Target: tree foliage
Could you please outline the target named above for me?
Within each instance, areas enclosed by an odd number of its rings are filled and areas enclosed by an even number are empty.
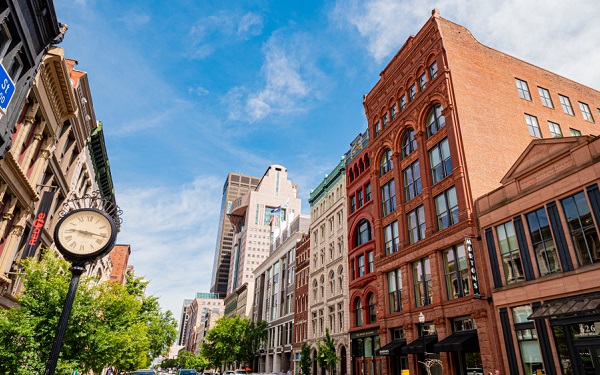
[[[333,370],[337,363],[339,359],[337,356],[335,346],[334,340],[330,337],[329,329],[326,329],[326,335],[323,341],[319,341],[318,345],[317,362],[320,367],[326,368],[329,374],[333,374]]]
[[[165,352],[176,336],[176,324],[170,312],[162,313],[154,296],[144,297],[139,286],[142,282],[137,280],[126,286],[112,282],[99,283],[95,279],[82,277],[79,283],[57,366],[56,373],[87,372],[93,371],[99,373],[104,367],[111,366],[119,371],[147,367],[152,357]],[[23,292],[18,296],[21,308],[0,311],[0,373],[27,374],[43,374],[54,338],[71,277],[69,270],[70,264],[51,251],[44,251],[41,260],[28,259],[22,262]],[[137,288],[138,293],[130,293]]]
[[[267,338],[267,323],[263,321],[258,322],[254,322],[246,318],[243,319],[237,316],[232,318],[220,318],[216,323],[215,327],[206,332],[206,340],[201,347],[201,356],[206,359],[210,368],[220,369],[224,366],[230,366],[235,364],[239,366],[253,366],[254,362],[259,356],[260,344]]]
[[[301,348],[300,368],[301,370],[302,375],[310,375],[311,363],[310,353],[311,351],[310,346],[307,345],[306,342],[303,342]]]

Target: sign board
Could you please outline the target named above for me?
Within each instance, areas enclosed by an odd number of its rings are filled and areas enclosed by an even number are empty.
[[[469,237],[465,237],[465,243],[466,245],[469,264],[471,275],[471,279],[473,287],[473,294],[476,296],[480,295],[480,291],[477,272],[475,261],[474,252],[472,244],[472,239]]]
[[[4,115],[11,100],[15,91],[15,86],[11,78],[2,64],[0,64],[1,69],[0,70],[0,114]]]

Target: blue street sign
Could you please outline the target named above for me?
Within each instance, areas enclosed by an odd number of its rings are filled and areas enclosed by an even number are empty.
[[[13,82],[2,64],[0,64],[1,69],[0,70],[0,113],[6,114],[6,110],[15,91],[15,87]]]

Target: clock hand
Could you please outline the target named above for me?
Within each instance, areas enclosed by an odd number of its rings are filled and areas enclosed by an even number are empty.
[[[65,231],[70,232],[78,232],[86,235],[93,236],[98,236],[104,238],[107,236],[103,234],[99,234],[83,230],[77,229],[68,229]]]

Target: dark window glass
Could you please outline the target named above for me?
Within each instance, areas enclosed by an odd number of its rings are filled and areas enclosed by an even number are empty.
[[[441,194],[435,197],[435,202],[436,212],[438,224],[438,230],[442,230],[452,225],[457,223],[459,219],[458,216],[459,211],[458,206],[455,187],[452,187]]]
[[[396,203],[395,190],[394,180],[392,179],[381,187],[382,207],[382,211],[383,217],[391,213],[391,212],[395,211],[396,207]]]
[[[357,328],[358,326],[362,326],[364,325],[363,314],[362,302],[361,302],[360,298],[356,300],[355,305],[355,321]]]
[[[360,208],[363,204],[363,191],[361,188],[357,193],[357,206]]]
[[[389,308],[389,312],[393,313],[402,311],[402,301],[401,297],[402,293],[402,278],[401,269],[397,269],[388,273],[388,288]]]
[[[427,73],[423,73],[419,78],[419,90],[421,91],[425,90],[426,86],[427,79],[426,74]]]
[[[541,276],[562,271],[561,270],[560,265],[546,212],[544,208],[541,208],[526,215],[529,231],[531,241],[533,246],[535,257],[540,275]]]
[[[378,136],[380,134],[381,130],[381,124],[378,120],[378,122],[376,122],[375,127],[375,136]]]
[[[419,161],[417,160],[408,167],[403,171],[404,184],[405,200],[408,201],[421,194],[422,188],[420,174]]]
[[[397,115],[397,105],[395,104],[394,103],[390,109],[390,112],[392,121],[395,120],[395,119]]]
[[[365,262],[364,255],[360,255],[357,259],[358,259],[358,277],[363,276],[365,273]]]
[[[373,251],[368,251],[367,254],[368,267],[367,272],[370,273],[374,272],[374,255]]]
[[[388,172],[393,169],[392,152],[390,149],[386,149],[381,159],[380,164],[380,175],[382,176]]]
[[[425,223],[424,206],[418,206],[415,210],[411,211],[407,214],[408,236],[409,244],[412,244],[416,242],[425,238],[425,231],[426,227]]]
[[[416,95],[416,85],[414,84],[412,85],[411,85],[408,92],[409,94],[409,100],[411,103],[414,99]]]
[[[399,242],[398,223],[399,222],[395,221],[384,227],[384,240],[385,250],[386,256],[396,252],[398,249]]]
[[[406,107],[407,104],[406,99],[406,94],[403,94],[400,98],[400,110],[403,111]]]
[[[371,240],[371,231],[370,224],[367,220],[363,220],[359,223],[356,237],[356,246],[359,246]]]
[[[460,244],[444,250],[443,254],[446,283],[447,297],[450,300],[466,296],[470,294],[469,272],[468,271],[469,266],[464,245]]]
[[[388,115],[386,112],[382,117],[381,121],[382,123],[383,129],[386,129],[387,126],[389,121],[388,120]]]
[[[591,212],[584,192],[580,192],[570,197],[566,198],[561,201],[564,213],[566,217],[571,239],[576,252],[579,264],[581,266],[600,262],[600,241],[593,221]]]
[[[427,117],[426,125],[427,129],[427,136],[428,138],[439,131],[443,127],[445,126],[445,118],[442,114],[443,109],[441,105],[437,104],[432,108]]]
[[[375,296],[372,292],[368,297],[368,312],[369,324],[372,324],[377,322],[376,309],[376,305]]]
[[[430,261],[428,257],[425,257],[413,263],[413,276],[416,307],[424,306],[431,304],[433,295],[432,280],[430,265]]]
[[[503,268],[507,284],[509,284],[524,280],[524,273],[516,236],[512,221],[496,226],[496,231],[501,255]]]
[[[371,185],[369,182],[365,187],[365,202],[367,202],[371,200]]]
[[[436,78],[438,73],[437,63],[435,60],[430,66],[429,68],[430,78],[432,80]]]
[[[447,138],[445,138],[431,149],[429,152],[430,162],[432,177],[432,185],[440,181],[447,176],[452,173],[452,163],[450,154],[449,145]]]
[[[408,129],[406,133],[404,135],[402,139],[402,158],[404,158],[410,154],[417,149],[417,143],[414,137],[414,130],[412,129]]]
[[[580,131],[576,129],[571,128],[569,129],[570,131],[570,135],[573,136],[580,136],[582,135],[581,131]]]

